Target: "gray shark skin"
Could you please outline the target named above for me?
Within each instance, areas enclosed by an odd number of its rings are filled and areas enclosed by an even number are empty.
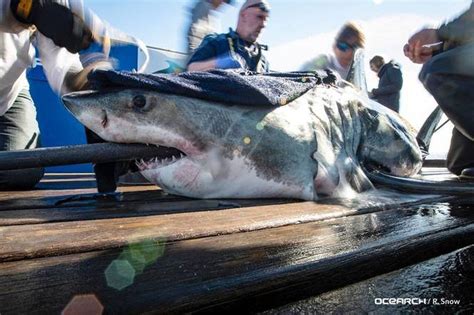
[[[421,169],[422,159],[413,131],[397,114],[374,102],[359,95],[350,87],[343,88],[322,85],[316,87],[287,105],[275,108],[230,105],[150,91],[129,89],[105,92],[88,91],[72,93],[64,96],[63,101],[71,113],[83,124],[107,141],[123,143],[144,143],[175,148],[183,152],[165,160],[141,161],[137,163],[143,175],[169,193],[200,198],[261,198],[282,197],[315,200],[322,195],[343,195],[346,190],[361,191],[372,187],[360,166],[373,167],[398,176],[412,176]]]

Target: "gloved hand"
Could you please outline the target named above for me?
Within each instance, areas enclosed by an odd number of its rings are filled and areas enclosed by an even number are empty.
[[[217,57],[216,60],[216,68],[221,69],[229,69],[240,68],[244,68],[244,64],[245,64],[240,56],[236,54],[232,54],[228,53]]]
[[[115,65],[115,60],[108,58],[104,55],[100,53],[90,53],[81,55],[81,62],[84,67],[80,72],[71,72],[67,74],[64,80],[64,85],[66,92],[70,92],[88,89],[89,87],[88,77],[89,73],[94,71],[98,69],[103,70],[113,70]]]
[[[60,47],[64,47],[73,54],[89,47],[93,40],[92,32],[80,17],[73,13],[70,9],[51,0],[11,0],[11,9],[15,18],[22,23],[31,25],[32,24],[45,36],[53,40],[54,43]]]

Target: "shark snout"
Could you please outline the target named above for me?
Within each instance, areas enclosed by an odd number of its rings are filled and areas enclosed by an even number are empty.
[[[76,118],[80,122],[88,128],[97,132],[101,132],[109,127],[111,118],[108,112],[107,106],[103,106],[103,101],[98,97],[99,93],[95,91],[82,91],[67,94],[62,97],[62,100],[66,107]]]
[[[82,91],[69,93],[62,96],[62,100],[66,107],[72,114],[77,115],[84,109],[84,107],[92,101],[92,102],[98,92],[89,90],[87,91]]]
[[[87,98],[83,97],[89,95],[93,92],[89,91],[82,91],[80,92],[75,92],[66,94],[61,98],[63,102],[66,107],[71,113],[75,115],[79,114],[81,107],[84,103]]]
[[[67,109],[72,113],[75,114],[77,113],[77,103],[73,100],[75,100],[74,96],[70,95],[71,94],[67,94],[63,96],[62,95],[62,100]]]

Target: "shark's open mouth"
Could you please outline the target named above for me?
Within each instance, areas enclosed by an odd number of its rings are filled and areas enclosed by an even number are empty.
[[[162,168],[170,165],[188,156],[182,151],[177,148],[159,145],[155,145],[160,149],[161,153],[160,155],[150,159],[146,159],[134,160],[138,170],[143,171],[147,170],[152,169]],[[106,129],[109,125],[109,118],[106,110],[102,109],[100,118],[100,122],[103,129]]]
[[[159,156],[150,159],[146,159],[136,160],[135,162],[137,166],[140,171],[144,171],[149,169],[153,169],[165,167],[170,165],[186,157],[187,155],[178,149],[169,147],[158,146],[163,149],[163,154]]]

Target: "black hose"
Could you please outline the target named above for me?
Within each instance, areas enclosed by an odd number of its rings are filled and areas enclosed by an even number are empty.
[[[87,163],[101,163],[119,161],[125,161],[137,159],[162,158],[181,154],[179,150],[173,148],[159,147],[152,145],[148,146],[144,144],[95,143],[97,144],[74,145],[62,147],[48,147],[35,149],[11,151],[4,151],[0,152],[0,170],[8,170],[32,168]]]
[[[460,180],[452,181],[437,181],[408,178],[399,177],[386,174],[376,170],[374,170],[366,173],[371,182],[378,186],[382,186],[413,193],[432,194],[468,195],[474,194],[474,182],[469,182]]]

